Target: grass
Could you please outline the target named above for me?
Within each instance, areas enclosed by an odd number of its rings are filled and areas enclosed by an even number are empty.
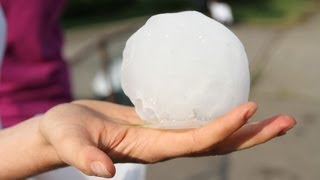
[[[270,0],[266,1],[252,0],[250,1],[246,0],[230,2],[233,6],[234,13],[236,21],[243,21],[253,23],[291,23],[295,22],[309,12],[313,10],[313,6],[316,1],[310,0]]]

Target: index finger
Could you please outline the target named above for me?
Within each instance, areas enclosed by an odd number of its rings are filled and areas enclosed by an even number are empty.
[[[155,154],[163,159],[169,159],[177,157],[186,156],[200,155],[213,148],[220,142],[227,138],[229,136],[242,127],[255,112],[257,108],[257,104],[251,102],[239,106],[230,112],[225,115],[218,118],[204,126],[200,128],[195,129],[177,130],[153,130],[149,129],[149,134],[155,133],[157,134],[155,143],[150,148],[150,152],[155,152]],[[149,140],[152,136],[149,136]],[[167,146],[169,142],[170,146]]]
[[[202,127],[194,130],[194,134],[193,135],[197,145],[195,149],[195,151],[199,151],[207,149],[222,141],[231,135],[243,126],[254,113],[256,112],[257,108],[257,104],[253,102],[248,102],[237,107],[228,113],[214,120],[205,126]]]

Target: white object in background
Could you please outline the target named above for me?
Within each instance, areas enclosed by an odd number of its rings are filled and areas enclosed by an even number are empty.
[[[67,168],[63,168],[45,173],[42,174],[26,180],[63,180],[61,179],[70,180],[104,180],[107,178],[103,178],[91,176],[87,176],[80,172],[80,171],[73,167],[65,167]],[[112,178],[107,179],[110,180],[144,180],[146,175],[146,167],[145,165],[135,164],[116,164],[116,175]]]
[[[0,6],[0,69],[1,67],[3,55],[5,49],[5,45],[6,37],[5,39],[6,31],[6,26],[5,17],[3,13],[1,5]]]
[[[248,101],[250,82],[249,70],[247,57],[243,46],[239,39],[228,29],[220,23],[198,12],[192,11],[164,14],[156,15],[150,18],[143,27],[131,36],[127,42],[123,53],[122,78],[122,86],[125,93],[130,99],[135,106],[137,112],[142,119],[146,121],[148,126],[159,128],[184,128],[195,127],[206,123],[210,120],[229,111],[236,106]]]
[[[233,22],[234,21],[231,7],[227,4],[226,3],[211,1],[209,1],[207,6],[208,6],[209,11],[213,19],[214,19],[224,24],[232,24]]]
[[[106,67],[106,69],[99,69],[95,76],[92,85],[92,89],[95,95],[99,96],[100,97],[106,97],[110,95],[114,92],[119,92],[121,89],[121,77],[120,79],[121,71],[122,58],[116,58],[111,64],[110,62],[110,66]]]
[[[99,97],[106,97],[112,94],[113,90],[112,89],[112,84],[109,71],[105,71],[104,69],[99,69],[96,74],[93,80],[92,85],[92,89],[94,94]]]
[[[0,7],[0,71],[1,73],[1,68],[3,56],[5,48],[6,34],[6,24],[4,15],[2,9],[1,4]],[[2,122],[0,118],[0,129],[2,129]]]

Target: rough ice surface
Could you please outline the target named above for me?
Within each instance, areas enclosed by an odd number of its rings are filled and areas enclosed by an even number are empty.
[[[206,16],[198,12],[192,11],[185,11],[185,12],[161,14],[153,16],[147,21],[145,25],[132,35],[127,42],[123,54],[123,60],[121,76],[122,87],[125,93],[130,99],[134,105],[138,115],[152,127],[163,128],[184,128],[195,127],[205,123],[214,118],[227,112],[236,106],[240,104],[248,101],[250,81],[250,77],[247,57],[243,46],[239,39],[229,30],[221,24]]]

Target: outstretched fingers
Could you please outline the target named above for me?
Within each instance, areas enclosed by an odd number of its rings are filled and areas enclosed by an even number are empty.
[[[247,103],[239,106],[223,116],[220,117],[211,122],[207,125],[197,129],[194,129],[193,137],[195,142],[195,147],[194,152],[200,152],[204,150],[206,151],[215,146],[231,135],[243,126],[253,115],[257,111],[257,107],[256,103],[252,102]]]
[[[176,157],[187,156],[200,155],[205,152],[212,148],[235,132],[242,127],[255,112],[258,106],[254,103],[250,102],[237,107],[233,110],[225,115],[218,118],[206,125],[200,128],[195,129],[181,130],[156,130],[158,131],[156,140],[154,141],[153,148],[158,155],[162,157],[164,160]]]
[[[285,115],[279,115],[260,122],[251,123],[244,126],[225,140],[218,145],[214,151],[218,154],[226,154],[231,152],[249,148],[266,142],[274,138],[282,135],[292,128],[293,128],[296,122],[292,117]]]

